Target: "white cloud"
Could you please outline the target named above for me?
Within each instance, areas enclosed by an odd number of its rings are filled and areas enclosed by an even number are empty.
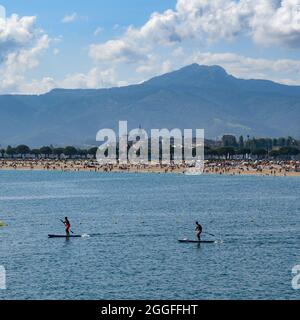
[[[198,50],[187,55],[181,50],[179,52],[175,49],[175,54],[169,56],[169,58],[165,60],[157,56],[151,56],[151,58],[148,62],[139,64],[135,71],[144,78],[139,80],[141,81],[146,80],[151,77],[157,76],[167,72],[173,71],[182,67],[193,63],[197,63],[201,65],[220,65],[230,74],[236,77],[246,79],[267,79],[284,84],[300,85],[300,60],[292,59],[271,59],[255,58],[238,54],[225,52],[223,53],[203,52]]]
[[[61,35],[57,36],[53,38],[52,39],[52,43],[58,44],[62,42],[63,42],[63,36]]]
[[[197,62],[196,63],[207,65],[219,65],[225,68],[230,74],[247,79],[251,78],[270,79],[283,83],[286,83],[286,79],[278,76],[280,74],[284,76],[291,76],[296,74],[300,75],[300,60],[286,59],[278,59],[274,60],[270,59],[253,58],[232,53],[225,53],[197,52],[185,63]],[[297,83],[300,84],[300,78]]]
[[[104,43],[91,45],[90,54],[94,59],[99,61],[128,62],[136,60],[147,59],[149,54],[159,45],[167,46],[189,40],[196,40],[200,42],[215,41],[222,39],[232,40],[238,35],[243,35],[250,38],[257,44],[268,45],[275,43],[288,46],[300,47],[300,0],[258,0],[254,1],[246,0],[192,0],[177,0],[176,10],[167,10],[162,13],[153,13],[147,22],[139,28],[129,27],[119,39],[108,41]],[[141,55],[141,48],[144,49]]]
[[[111,68],[106,70],[97,68],[92,68],[89,72],[85,73],[76,73],[67,75],[63,80],[59,81],[54,79],[50,77],[45,77],[40,80],[34,79],[30,82],[26,82],[22,81],[19,87],[19,92],[29,94],[42,94],[50,91],[55,88],[74,89],[95,89],[115,87],[127,85],[127,83],[123,81],[119,81],[115,70]]]
[[[43,78],[38,80],[34,79],[30,82],[26,81],[20,83],[18,90],[19,93],[30,94],[42,94],[50,91],[55,88],[57,88],[57,84],[53,78],[49,77],[45,77]]]
[[[175,70],[188,64],[195,63],[206,65],[219,65],[225,68],[228,73],[240,78],[251,79],[269,79],[280,83],[292,85],[300,85],[300,60],[286,59],[277,59],[277,60],[253,58],[232,53],[193,52],[189,57],[182,59],[182,56],[176,61],[168,59],[160,61],[156,56],[151,56],[148,64],[141,64],[136,68],[137,76],[128,82],[120,81],[116,70],[112,68],[106,69],[96,67],[85,73],[75,73],[67,75],[63,80],[59,81],[50,77],[46,77],[40,80],[25,81],[22,77],[19,79],[18,91],[22,93],[41,94],[49,91],[55,88],[78,89],[78,88],[93,89],[116,87],[143,82],[151,77]]]
[[[138,74],[146,76],[146,77],[160,75],[158,74],[163,74],[171,71],[175,69],[179,66],[175,64],[173,65],[172,61],[168,59],[164,60],[161,61],[158,56],[154,55],[150,55],[148,61],[142,63],[137,66],[135,70]],[[145,80],[147,79],[142,79]]]
[[[259,43],[266,44],[278,43],[293,47],[300,47],[300,0],[264,1],[261,0],[255,7],[253,16],[250,22],[250,25],[254,40]]]
[[[145,60],[147,57],[145,50],[138,46],[134,43],[130,43],[130,41],[118,40],[111,40],[103,44],[91,44],[89,52],[90,57],[97,61],[106,62],[104,61],[117,62],[136,62],[140,60]]]
[[[123,85],[118,79],[115,68],[119,66],[122,71],[130,75],[130,83],[139,82],[153,76],[173,70],[193,62],[210,65],[215,64],[223,66],[229,73],[242,78],[267,78],[284,83],[300,83],[300,60],[280,59],[275,60],[254,58],[232,53],[218,53],[199,51],[193,52],[189,47],[189,43],[193,43],[192,47],[207,47],[213,42],[221,40],[232,41],[241,35],[259,46],[274,45],[293,47],[300,47],[300,0],[178,0],[175,9],[160,13],[154,12],[142,27],[129,26],[118,38],[109,40],[103,43],[92,43],[89,48],[89,56],[96,63],[94,68],[86,73],[75,72],[67,76],[61,81],[46,77],[40,81],[36,80],[31,81],[25,78],[26,71],[39,65],[39,55],[49,46],[49,37],[35,27],[36,17],[26,17],[20,18],[15,14],[5,21],[0,19],[0,70],[4,75],[0,80],[0,91],[19,90],[23,92],[39,92],[56,87],[75,88],[99,88]],[[64,17],[62,22],[69,23],[82,18],[76,12]],[[102,32],[102,28],[98,27],[94,32],[95,37]],[[52,54],[58,54],[59,50],[55,48]],[[53,43],[61,41],[59,36]],[[121,28],[117,24],[114,29]]]
[[[84,88],[89,89],[104,88],[121,85],[122,83],[118,82],[116,73],[114,69],[103,70],[98,68],[92,68],[87,74],[81,73],[77,73],[69,75],[59,84],[63,88]]]
[[[36,38],[38,32],[35,28],[35,24],[36,18],[35,16],[19,18],[19,16],[14,14],[6,19],[0,19],[0,49],[2,53],[12,49],[13,48],[19,46],[23,46],[30,42]]]
[[[19,18],[17,15],[13,15],[5,20],[0,20],[0,70],[1,74],[0,83],[0,92],[18,91],[18,86],[25,78],[25,73],[29,70],[39,66],[39,58],[42,52],[48,48],[50,40],[47,34],[46,34],[35,26],[36,16]]]
[[[97,27],[95,31],[94,30],[94,35],[97,36],[103,32],[103,28],[101,27]]]
[[[64,17],[63,16],[62,23],[71,23],[75,21],[78,17],[78,15],[75,11],[74,13],[67,15]]]
[[[0,93],[22,93],[39,94],[47,92],[52,89],[57,87],[66,88],[102,88],[125,85],[125,83],[118,80],[117,75],[115,70],[111,68],[105,69],[96,67],[85,73],[76,73],[68,75],[62,80],[57,80],[51,77],[44,77],[41,79],[29,79],[26,72],[39,66],[41,54],[50,47],[50,42],[56,44],[62,41],[62,36],[52,39],[46,34],[35,26],[36,17],[20,17],[15,14],[5,20],[0,19],[0,71],[1,75],[0,82]],[[58,48],[53,48],[53,54],[56,55],[60,52]]]
[[[172,14],[177,17],[178,23],[175,30],[180,35],[180,39],[192,38],[207,37],[211,40],[226,39],[230,39],[239,34],[244,34],[249,36],[256,42],[260,44],[266,44],[277,43],[292,46],[300,46],[300,0],[258,0],[254,1],[246,0],[233,1],[223,0],[216,0],[212,1],[204,0],[178,0],[176,10]],[[161,15],[161,19],[167,14]]]
[[[1,67],[1,71],[2,75],[0,83],[0,89],[4,90],[17,88],[19,84],[24,80],[24,76],[27,70],[33,69],[39,65],[39,56],[43,50],[47,49],[49,44],[49,39],[47,35],[43,35],[32,48],[23,48],[19,50],[9,53],[5,59],[4,63]]]

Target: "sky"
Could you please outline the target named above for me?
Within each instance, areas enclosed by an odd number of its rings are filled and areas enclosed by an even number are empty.
[[[290,85],[300,85],[300,0],[125,0],[74,0],[70,1],[46,0],[0,0],[0,94],[12,93],[27,94],[42,94],[56,88],[104,88],[139,83],[157,75],[172,71],[192,63],[208,65],[219,65],[225,68],[228,73],[240,78],[268,79]]]

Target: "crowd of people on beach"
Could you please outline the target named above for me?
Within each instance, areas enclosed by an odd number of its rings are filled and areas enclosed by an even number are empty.
[[[142,172],[165,173],[186,173],[191,169],[191,165],[183,163],[179,164],[158,162],[154,163],[116,164],[101,164],[92,159],[86,160],[72,159],[66,160],[44,159],[4,159],[0,161],[0,170],[37,170],[74,171],[114,172]],[[292,160],[281,161],[263,160],[204,160],[204,174],[222,174],[239,175],[248,174],[281,176],[300,176],[300,161]]]
[[[206,173],[225,174],[252,174],[281,176],[294,175],[300,175],[300,161],[282,161],[258,160],[254,161],[236,160],[230,160],[228,161],[210,161],[206,164],[204,172]]]

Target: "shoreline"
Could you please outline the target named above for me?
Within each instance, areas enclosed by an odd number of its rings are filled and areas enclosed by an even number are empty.
[[[195,174],[195,168],[189,168],[183,165],[162,165],[158,164],[154,165],[101,165],[93,160],[0,160],[0,171],[49,171],[72,172],[127,173],[139,173],[176,174],[184,174],[191,175]],[[225,160],[206,160],[205,162],[203,174],[226,175],[234,176],[244,175],[267,176],[287,176],[300,177],[300,161],[282,161],[278,162],[266,160],[257,161]]]

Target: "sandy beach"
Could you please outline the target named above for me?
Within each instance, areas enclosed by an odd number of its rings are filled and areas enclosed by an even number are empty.
[[[149,173],[172,173],[191,174],[195,173],[195,168],[191,168],[183,164],[179,165],[155,164],[147,164],[129,165],[125,164],[117,165],[102,165],[94,160],[21,160],[17,160],[0,160],[0,170],[22,170],[26,171],[31,170],[44,170],[53,171],[76,172],[82,171],[99,172],[120,172]],[[300,176],[300,161],[270,161],[266,160],[260,161],[246,160],[205,160],[204,174],[235,175],[253,175],[276,176]]]

